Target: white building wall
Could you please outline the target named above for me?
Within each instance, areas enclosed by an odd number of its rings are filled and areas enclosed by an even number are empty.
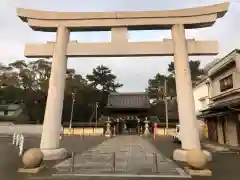
[[[2,134],[11,135],[15,133],[23,133],[25,136],[25,134],[36,135],[41,135],[42,131],[42,125],[28,124],[23,124],[19,125],[21,124],[4,123],[0,123],[0,135]]]
[[[195,106],[196,114],[198,114],[200,110],[202,110],[208,107],[209,103],[209,99],[208,94],[209,94],[208,85],[207,86],[206,81],[204,81],[202,82],[193,89],[193,91]]]

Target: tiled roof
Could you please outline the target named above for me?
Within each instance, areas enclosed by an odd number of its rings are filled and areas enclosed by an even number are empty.
[[[220,61],[221,61],[221,58],[217,58],[207,64],[204,68],[204,72],[207,73],[209,69],[210,69]]]
[[[236,53],[240,54],[240,49],[235,49],[229,53],[222,58],[217,58],[215,59],[211,62],[207,64],[204,68],[204,70],[206,73],[212,68],[223,60],[225,60],[223,59],[227,57],[231,54]]]
[[[231,108],[231,106],[236,106],[238,105],[239,107],[240,103],[240,98],[235,98],[237,99],[234,99],[226,101],[213,104],[208,105],[210,106],[210,107],[206,109],[201,110],[201,113],[207,112],[213,110],[220,110],[220,109],[228,107],[230,110]]]

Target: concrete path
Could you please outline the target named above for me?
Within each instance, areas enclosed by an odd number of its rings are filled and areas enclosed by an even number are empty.
[[[162,177],[177,177],[188,178],[189,176],[171,160],[166,157],[161,153],[146,139],[142,137],[136,136],[119,136],[107,140],[97,146],[82,153],[77,153],[74,158],[74,166],[71,158],[60,163],[55,166],[57,173],[52,176],[64,177],[69,176],[90,177],[94,176],[99,177]]]

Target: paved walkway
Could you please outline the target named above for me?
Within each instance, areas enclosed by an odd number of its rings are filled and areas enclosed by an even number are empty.
[[[69,159],[60,163],[61,164],[56,165],[57,173],[52,175],[62,177],[71,176],[82,176],[110,177],[108,176],[115,177],[189,177],[186,173],[173,162],[157,150],[148,140],[138,136],[118,136],[114,138],[105,141],[99,145],[82,153],[76,154],[74,160],[74,166],[72,165],[73,163],[72,159]]]

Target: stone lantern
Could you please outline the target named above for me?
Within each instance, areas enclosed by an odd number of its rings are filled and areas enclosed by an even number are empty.
[[[147,118],[146,116],[144,123],[145,123],[145,128],[144,135],[147,136],[150,134],[149,127],[149,120],[148,122]]]
[[[106,137],[110,137],[112,133],[111,132],[111,127],[110,123],[111,123],[109,116],[108,119],[106,126],[106,130],[105,135]]]

